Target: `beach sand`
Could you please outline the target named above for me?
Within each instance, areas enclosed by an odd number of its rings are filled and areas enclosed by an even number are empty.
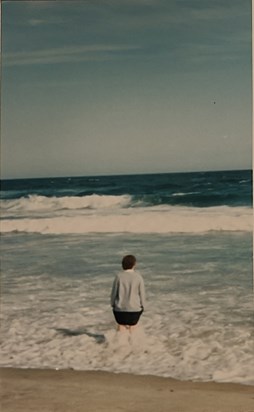
[[[172,379],[152,376],[139,376],[127,374],[115,374],[106,372],[92,371],[55,370],[18,369],[12,368],[1,368],[0,372],[1,380],[1,412],[33,412],[81,412],[196,412],[254,412],[254,386],[226,383],[208,383],[177,381]]]

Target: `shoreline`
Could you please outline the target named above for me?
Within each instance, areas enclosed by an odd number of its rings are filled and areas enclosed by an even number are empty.
[[[80,371],[68,369],[34,369],[0,368],[0,404],[2,412],[35,412],[67,411],[80,412],[121,412],[181,412],[254,412],[254,386],[237,383],[231,383],[180,381],[171,378],[148,375],[133,375],[125,373],[116,373],[100,371]]]

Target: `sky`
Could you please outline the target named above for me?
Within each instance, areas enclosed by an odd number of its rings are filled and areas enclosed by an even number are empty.
[[[2,21],[1,128],[1,179],[12,178],[178,172],[218,170],[248,169],[252,167],[251,22],[251,0],[110,0],[14,1],[2,1],[1,17]]]

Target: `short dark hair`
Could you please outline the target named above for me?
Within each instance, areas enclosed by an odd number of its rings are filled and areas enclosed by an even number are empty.
[[[136,260],[135,256],[131,255],[126,255],[122,260],[122,266],[124,270],[132,269],[135,265],[136,264]]]

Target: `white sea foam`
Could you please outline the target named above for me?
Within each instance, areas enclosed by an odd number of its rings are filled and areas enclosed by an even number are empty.
[[[1,200],[1,208],[4,213],[12,214],[34,212],[51,211],[52,214],[58,211],[67,209],[71,210],[90,209],[100,209],[118,207],[125,207],[131,202],[131,196],[127,195],[117,196],[94,194],[80,197],[74,196],[54,197],[50,197],[35,195],[30,195],[27,197],[23,197],[19,199]]]
[[[106,300],[102,299],[95,309],[92,303],[95,299],[91,294],[86,301],[86,308],[82,309],[82,300],[76,292],[86,290],[85,284],[80,281],[72,282],[73,290],[63,288],[63,282],[57,280],[51,281],[51,287],[48,291],[48,280],[43,278],[38,282],[29,280],[30,289],[37,287],[37,298],[32,300],[30,295],[16,295],[16,306],[5,301],[4,310],[9,312],[9,318],[2,322],[2,335],[0,365],[6,367],[10,366],[38,368],[48,367],[53,368],[71,368],[85,370],[102,370],[173,377],[178,379],[207,380],[238,382],[254,385],[253,332],[247,321],[248,315],[240,316],[237,323],[237,296],[234,292],[225,290],[213,295],[215,302],[211,304],[205,303],[203,295],[187,296],[180,293],[168,294],[166,300],[151,302],[147,310],[143,315],[139,326],[131,336],[128,332],[119,333],[114,330],[113,317]],[[242,300],[240,305],[244,314],[247,310],[251,316],[251,302],[245,298],[245,304]],[[232,308],[232,324],[226,314],[227,308]],[[59,288],[63,294],[59,298]],[[234,308],[230,305],[233,298]],[[209,303],[209,292],[206,297]],[[227,294],[232,293],[231,299]]]
[[[4,292],[1,304],[0,365],[8,367],[55,368],[70,368],[86,370],[102,370],[173,377],[179,379],[228,381],[254,384],[253,296],[251,296],[251,233],[208,233],[200,235],[134,235],[130,234],[98,235],[39,236],[31,234],[13,234],[2,238],[3,261],[2,266],[2,284]],[[147,305],[141,319],[139,327],[134,335],[116,333],[113,315],[110,306],[109,297],[114,275],[119,269],[122,255],[132,252],[137,256],[139,268],[145,282],[147,297]]]
[[[127,204],[129,200],[125,198],[118,199],[118,203],[114,197],[113,202],[117,207],[112,208],[112,201],[110,207],[107,207],[110,198],[96,211],[89,209],[78,210],[75,198],[75,207],[74,211],[63,211],[59,212],[59,209],[52,211],[48,215],[45,211],[37,217],[32,214],[27,217],[23,217],[23,211],[20,215],[20,218],[16,219],[6,217],[2,222],[0,230],[4,233],[17,231],[20,232],[51,234],[82,233],[120,233],[124,232],[135,233],[202,233],[210,231],[252,231],[253,227],[252,222],[252,209],[245,207],[229,207],[225,206],[205,208],[195,208],[171,206],[135,207],[130,207],[126,208],[122,206]],[[36,211],[38,211],[38,202],[36,205]],[[68,200],[70,208],[70,200]],[[52,206],[53,199],[50,205]]]

